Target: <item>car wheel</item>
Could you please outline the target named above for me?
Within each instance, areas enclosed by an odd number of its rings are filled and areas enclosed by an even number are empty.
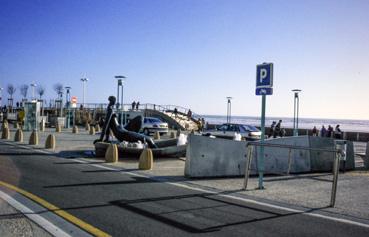
[[[146,127],[143,131],[144,134],[148,136],[149,136],[149,131]]]

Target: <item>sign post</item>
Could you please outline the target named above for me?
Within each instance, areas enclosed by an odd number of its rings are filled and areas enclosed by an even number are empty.
[[[266,99],[266,95],[273,95],[273,63],[264,63],[257,66],[256,75],[256,95],[262,95],[261,122],[261,143],[263,143],[265,139],[265,121]],[[258,163],[259,177],[258,183],[259,189],[264,189],[263,184],[264,162],[264,146],[260,146],[259,149]]]

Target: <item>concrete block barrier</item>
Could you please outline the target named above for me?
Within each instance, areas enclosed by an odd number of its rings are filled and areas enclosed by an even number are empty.
[[[114,163],[118,162],[118,148],[116,144],[110,144],[107,150],[106,149],[105,157],[105,161],[109,163]]]
[[[138,168],[141,170],[151,170],[153,167],[153,157],[152,150],[148,148],[143,150],[139,158],[139,163]]]
[[[38,133],[35,129],[31,134],[29,140],[29,145],[38,145],[39,141]]]
[[[2,130],[2,134],[1,138],[4,139],[10,139],[10,131],[8,127],[4,127]]]
[[[14,141],[17,142],[23,142],[24,138],[23,140],[24,137],[23,132],[22,130],[18,128],[15,134]]]
[[[48,136],[45,143],[45,148],[48,149],[55,149],[56,144],[56,140],[55,135],[51,134],[49,135]]]
[[[90,126],[89,134],[91,135],[95,135],[95,127],[94,126]]]
[[[159,140],[160,138],[160,134],[157,130],[154,134],[154,138],[155,140]]]
[[[78,126],[74,125],[72,131],[72,133],[78,134],[79,132]]]

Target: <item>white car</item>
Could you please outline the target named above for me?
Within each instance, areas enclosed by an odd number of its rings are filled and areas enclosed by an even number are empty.
[[[168,133],[168,123],[164,122],[163,123],[160,119],[152,117],[144,117],[142,126],[141,131],[146,135],[150,135],[150,133],[153,133],[157,131],[162,135]]]
[[[247,140],[259,140],[261,137],[261,131],[255,127],[251,125],[239,124],[223,124],[215,130],[210,130],[203,132],[203,135],[209,136],[213,136],[221,138],[233,139],[234,138],[236,133],[239,133],[242,137],[243,138]]]

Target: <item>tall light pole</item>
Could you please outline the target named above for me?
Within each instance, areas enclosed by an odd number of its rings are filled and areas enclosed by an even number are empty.
[[[121,113],[120,124],[122,125],[126,123],[124,122],[123,124],[124,111],[123,96],[123,87],[126,77],[121,75],[118,75],[114,77],[117,79],[117,101],[119,104],[120,89],[121,91],[121,96],[120,101]],[[119,107],[117,104],[117,108],[119,109]],[[127,120],[125,119],[124,119],[125,122]]]
[[[227,123],[230,123],[231,121],[231,100],[234,98],[230,97],[226,97],[227,101]]]
[[[70,126],[70,93],[71,87],[67,86],[66,88],[65,86],[66,92],[66,101],[67,117],[67,122],[65,126],[67,128],[71,127]]]
[[[32,96],[31,101],[34,100],[35,97],[34,94],[35,87],[38,85],[34,83],[31,83],[30,85],[32,88]]]
[[[293,89],[292,92],[294,92],[294,112],[293,129],[293,134],[294,136],[298,136],[298,126],[299,108],[299,92],[303,91],[299,89]]]
[[[0,106],[2,106],[2,93],[3,89],[4,88],[0,87]]]
[[[83,98],[82,96],[83,100],[82,98],[82,104],[84,108],[85,106],[85,84],[88,80],[89,79],[85,77],[80,79],[82,81],[83,85]]]

